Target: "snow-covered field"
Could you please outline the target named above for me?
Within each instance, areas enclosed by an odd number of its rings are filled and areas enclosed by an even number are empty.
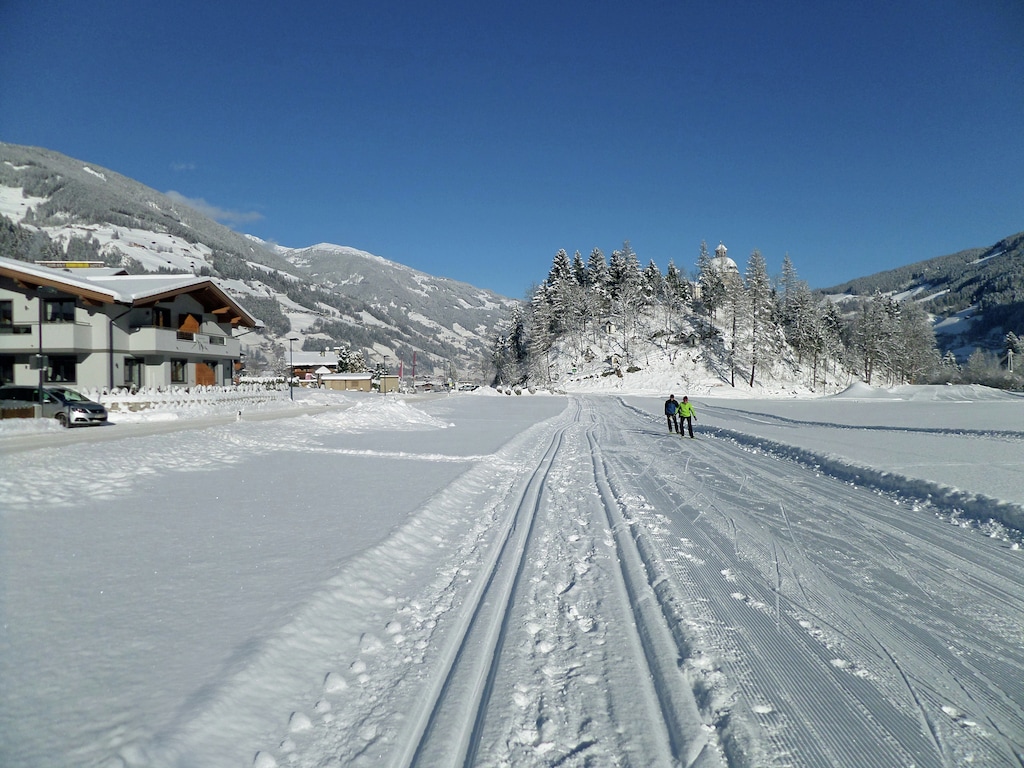
[[[130,415],[107,427],[75,430],[0,424],[0,765],[129,767],[332,766],[848,766],[855,768],[1024,765],[1024,462],[1024,398],[978,388],[924,387],[883,391],[856,387],[830,398],[754,400],[697,398],[697,440],[667,434],[660,395],[386,396],[300,392],[294,405],[172,420]]]

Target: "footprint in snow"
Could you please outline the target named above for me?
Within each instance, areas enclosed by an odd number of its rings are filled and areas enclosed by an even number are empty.
[[[312,722],[308,716],[299,712],[293,712],[290,717],[288,727],[289,731],[293,733],[299,733],[311,730],[313,726]]]
[[[360,638],[359,644],[361,653],[368,654],[376,653],[382,649],[383,645],[379,638],[369,633],[363,633]]]
[[[325,677],[323,685],[323,689],[325,693],[335,693],[344,690],[348,687],[346,680],[339,674],[335,672],[329,672]]]

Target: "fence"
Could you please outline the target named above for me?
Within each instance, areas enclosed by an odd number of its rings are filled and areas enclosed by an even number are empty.
[[[116,388],[112,390],[80,390],[83,395],[103,404],[110,412],[167,411],[209,408],[220,410],[238,409],[242,407],[287,399],[287,386],[277,381],[260,384],[243,384],[231,387],[215,386],[201,386],[174,388],[142,388],[134,391],[126,388]]]

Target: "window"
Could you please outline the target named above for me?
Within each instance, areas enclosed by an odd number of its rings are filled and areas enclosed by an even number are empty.
[[[62,298],[60,299],[48,299],[44,300],[44,321],[49,323],[66,322],[74,322],[76,301],[72,298]]]
[[[130,387],[141,387],[143,383],[143,370],[144,372],[143,360],[137,358],[127,357],[124,360],[124,385]]]
[[[0,355],[0,384],[6,384],[14,382],[14,355]]]
[[[13,319],[13,300],[0,300],[0,334],[30,334],[33,327],[29,324],[21,324],[15,325]]]
[[[77,381],[77,358],[73,355],[49,355],[48,360],[49,364],[46,373],[46,381],[53,382],[71,383]]]
[[[173,359],[170,361],[171,365],[171,383],[186,383],[187,365],[187,361],[183,359]]]
[[[168,328],[171,327],[171,314],[169,308],[159,307],[154,307],[152,310],[152,325],[156,327]]]

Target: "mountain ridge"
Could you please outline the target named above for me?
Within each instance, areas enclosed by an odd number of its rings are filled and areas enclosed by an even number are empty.
[[[1024,231],[1000,239],[990,246],[968,249],[898,267],[855,279],[817,292],[849,310],[876,292],[914,301],[932,316],[940,351],[952,353],[963,362],[978,348],[997,353],[1003,351],[1005,335],[1009,332],[1024,336]]]
[[[270,372],[285,365],[286,336],[300,334],[307,351],[348,347],[361,350],[369,363],[374,358],[397,360],[418,356],[419,370],[440,373],[454,368],[475,379],[482,379],[494,327],[515,300],[447,278],[438,278],[356,248],[326,243],[300,248],[283,248],[230,229],[184,203],[114,171],[43,148],[0,143],[0,245],[14,257],[26,260],[59,259],[101,262],[133,272],[183,272],[217,277],[237,300],[266,322],[266,332],[245,339],[248,360]]]
[[[179,271],[219,277],[233,296],[268,323],[264,336],[247,342],[250,359],[270,369],[282,366],[287,335],[301,333],[305,350],[349,346],[365,350],[366,355],[402,359],[418,354],[423,368],[441,372],[456,366],[482,381],[486,376],[496,330],[517,301],[448,277],[437,277],[355,247],[325,242],[299,247],[286,247],[232,230],[170,195],[161,193],[116,172],[48,149],[0,143],[0,244],[23,259],[57,258],[96,260],[136,272]],[[985,247],[968,249],[894,268],[815,291],[850,313],[877,292],[917,302],[931,315],[940,349],[965,360],[976,347],[998,352],[1007,330],[1024,335],[1024,240],[1023,231]]]

